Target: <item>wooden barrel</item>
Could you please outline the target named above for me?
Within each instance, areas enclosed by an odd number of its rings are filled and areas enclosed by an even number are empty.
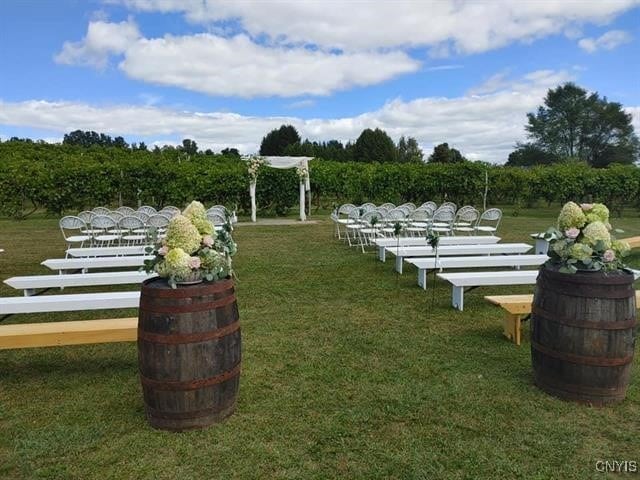
[[[221,421],[234,412],[238,390],[241,359],[241,337],[237,304],[232,279],[171,289],[165,280],[156,278],[145,281],[142,286],[139,312],[138,335],[138,348],[139,370],[147,418],[153,427],[167,430],[178,431],[204,427]]]
[[[536,385],[548,393],[564,399],[597,405],[619,402],[624,399],[629,382],[634,352],[636,315],[635,294],[633,287],[633,275],[623,272],[580,272],[573,274],[560,273],[546,266],[541,268],[538,278],[532,307],[531,354]]]

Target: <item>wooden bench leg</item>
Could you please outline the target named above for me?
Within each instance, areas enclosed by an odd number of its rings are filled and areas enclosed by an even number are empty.
[[[503,332],[506,337],[514,342],[518,347],[521,343],[521,315],[515,314],[506,313],[504,319],[504,330]]]

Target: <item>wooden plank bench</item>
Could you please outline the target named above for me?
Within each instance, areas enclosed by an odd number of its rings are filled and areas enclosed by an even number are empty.
[[[437,247],[439,256],[487,255],[514,254],[523,254],[531,249],[531,245],[523,243],[505,243],[501,244],[445,245]],[[414,257],[427,257],[435,255],[435,250],[428,246],[409,246],[405,247],[385,247],[386,251],[396,256],[395,269],[398,273],[402,273],[403,262],[405,258]]]
[[[145,272],[133,271],[120,271],[116,272],[85,273],[81,274],[64,274],[25,276],[11,277],[3,282],[15,289],[20,289],[24,290],[24,296],[30,296],[35,294],[37,289],[97,286],[113,285],[134,284],[140,283],[146,279],[155,277],[157,274],[149,274]]]
[[[103,257],[108,256],[145,255],[147,246],[129,246],[107,247],[84,247],[78,248],[74,247],[66,250],[68,256],[77,258],[80,257]]]
[[[13,349],[55,346],[87,344],[133,341],[137,340],[137,328],[138,320],[135,316],[131,318],[121,318],[94,320],[4,325],[0,325],[0,349]]]
[[[624,239],[623,240],[629,244],[631,248],[640,248],[640,236],[634,236],[636,237],[631,237]]]
[[[378,251],[378,259],[384,263],[386,259],[386,252],[385,247],[426,246],[430,245],[424,237],[402,237],[398,239],[392,238],[386,238],[374,239],[373,242],[377,247]],[[440,237],[440,246],[451,245],[464,245],[487,244],[496,244],[501,240],[500,237],[488,235],[482,236],[460,236]]]
[[[72,311],[129,308],[137,308],[139,304],[140,291],[130,291],[125,292],[114,292],[94,293],[14,297],[0,297],[0,315],[6,315],[28,313],[39,313]]]
[[[546,255],[531,255],[523,254],[521,255],[503,255],[479,256],[445,257],[439,258],[437,263],[435,257],[423,258],[408,258],[406,262],[412,264],[418,268],[418,285],[424,289],[428,288],[426,280],[429,271],[451,269],[510,267],[516,268],[540,266],[550,258]]]
[[[538,270],[531,270],[529,271],[497,271],[475,272],[447,273],[443,273],[437,274],[438,277],[452,284],[452,303],[453,307],[461,311],[464,309],[464,296],[465,290],[469,290],[477,287],[484,286],[521,285],[535,284],[538,274]]]
[[[531,313],[533,298],[533,294],[526,294],[524,295],[510,295],[488,296],[484,297],[487,301],[502,308],[505,312],[503,323],[503,334],[517,345],[521,345],[521,324],[523,316],[529,315]],[[636,306],[640,309],[640,291],[636,291]]]
[[[52,270],[57,270],[61,272],[68,270],[85,270],[94,269],[117,268],[132,268],[144,266],[144,261],[155,258],[150,255],[137,255],[135,256],[105,257],[100,257],[96,258],[92,257],[78,258],[56,259],[48,259],[42,262],[41,264]]]

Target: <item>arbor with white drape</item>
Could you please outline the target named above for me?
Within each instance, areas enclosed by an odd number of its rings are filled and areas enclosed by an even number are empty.
[[[252,157],[249,164],[250,182],[251,212],[251,220],[256,223],[256,195],[257,173],[259,165],[264,165],[269,167],[282,169],[293,168],[297,169],[299,180],[300,208],[300,221],[306,221],[305,204],[305,197],[310,191],[310,184],[308,163],[313,157],[275,156]]]

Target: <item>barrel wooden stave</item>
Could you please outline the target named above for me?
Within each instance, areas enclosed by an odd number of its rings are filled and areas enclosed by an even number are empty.
[[[618,402],[624,399],[629,382],[635,342],[635,294],[632,284],[634,278],[630,275],[614,273],[605,276],[601,273],[581,272],[574,274],[562,274],[543,267],[538,278],[532,311],[531,351],[535,382],[540,388],[553,395],[569,400],[597,405]]]
[[[139,321],[139,365],[146,411],[149,422],[153,427],[177,431],[204,427],[221,421],[233,413],[238,392],[241,355],[241,338],[238,312],[232,280],[228,280],[209,284],[203,284],[171,290],[163,280],[156,279],[143,284]]]

